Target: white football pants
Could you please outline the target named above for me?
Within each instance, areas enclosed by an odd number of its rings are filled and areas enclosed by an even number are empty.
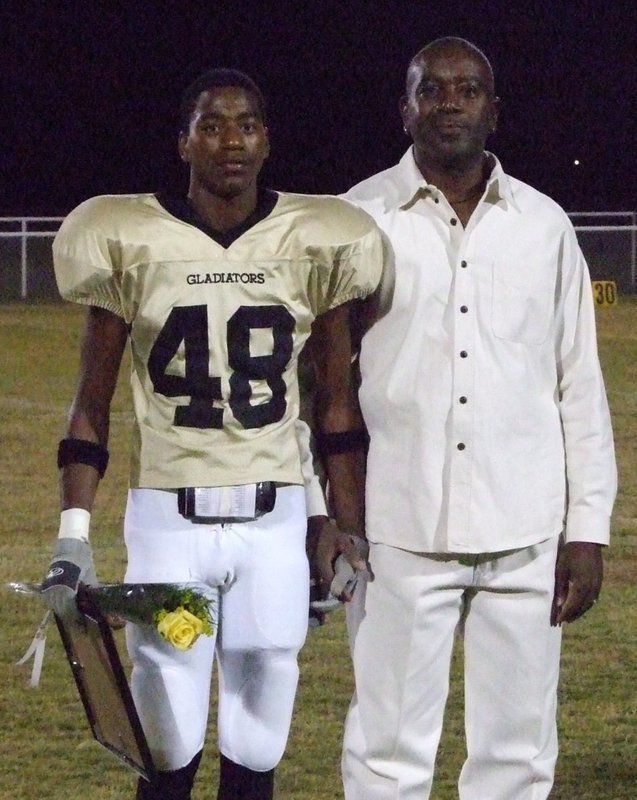
[[[546,800],[551,789],[557,753],[556,706],[561,630],[550,626],[557,538],[525,549],[494,555],[470,556],[417,554],[384,545],[371,544],[370,561],[374,579],[357,588],[367,591],[347,613],[352,633],[356,691],[346,722],[342,768],[346,800],[426,800],[430,795],[436,753],[441,733],[453,642],[459,625],[464,631],[466,761],[459,779],[460,800]]]
[[[178,651],[149,626],[127,624],[127,644],[133,664],[131,690],[154,759],[160,770],[174,770],[185,766],[203,747],[208,715],[211,675],[215,650],[219,669],[218,733],[220,750],[229,760],[259,772],[274,768],[283,754],[288,736],[298,678],[297,655],[305,640],[308,622],[309,578],[305,547],[306,519],[303,486],[278,487],[275,509],[255,522],[223,525],[192,524],[178,513],[176,492],[136,488],[129,493],[125,522],[125,536],[128,554],[127,582],[200,582],[219,589],[217,637],[201,636],[190,651]]]

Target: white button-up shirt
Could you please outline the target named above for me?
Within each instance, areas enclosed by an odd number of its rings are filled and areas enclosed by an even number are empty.
[[[488,553],[527,546],[564,533],[566,541],[608,542],[611,510],[617,488],[611,423],[597,353],[594,309],[588,269],[567,216],[550,198],[504,173],[497,159],[484,194],[465,230],[442,193],[424,180],[409,149],[399,164],[357,185],[344,196],[371,214],[390,239],[395,255],[395,276],[388,270],[379,317],[362,341],[360,401],[370,436],[366,498],[367,533],[370,540],[420,552]]]

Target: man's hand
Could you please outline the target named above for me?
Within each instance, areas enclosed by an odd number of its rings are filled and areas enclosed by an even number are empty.
[[[58,539],[49,570],[42,583],[42,594],[50,609],[62,619],[67,622],[77,621],[80,615],[76,605],[76,597],[78,586],[80,582],[91,585],[96,585],[97,581],[90,544],[83,539],[71,538]]]
[[[343,602],[351,601],[356,582],[356,572],[367,569],[367,560],[368,546],[366,540],[359,536],[341,531],[336,524],[325,518],[324,522],[319,533],[314,552],[313,557],[322,597],[326,598],[329,593]]]
[[[560,547],[557,559],[555,575],[555,588],[551,618],[551,625],[555,626],[576,620],[588,611],[596,602],[601,589],[603,573],[602,545],[588,542],[570,542]]]

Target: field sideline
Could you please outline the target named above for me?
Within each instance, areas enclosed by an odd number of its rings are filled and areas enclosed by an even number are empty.
[[[618,306],[597,311],[600,350],[614,423],[620,472],[620,490],[613,522],[613,543],[606,555],[606,583],[600,602],[586,618],[565,630],[560,711],[561,752],[552,800],[635,800],[637,793],[637,484],[637,302],[622,297]],[[47,566],[58,522],[56,451],[74,386],[82,311],[70,305],[0,305],[0,325],[3,357],[0,378],[0,487],[4,510],[0,522],[0,581],[40,581]],[[134,796],[134,775],[93,741],[56,631],[50,626],[41,685],[36,691],[27,687],[30,668],[13,666],[29,645],[43,611],[37,600],[18,596],[2,589],[0,608],[0,718],[0,800],[65,800],[90,795],[91,800],[125,800]],[[276,797],[285,800],[328,800],[342,798],[339,774],[341,728],[352,686],[342,612],[336,612],[325,627],[311,630],[301,660],[301,680],[289,747],[278,772]],[[111,430],[111,464],[99,492],[92,531],[98,574],[103,582],[122,580],[125,558],[121,532],[127,473],[129,413],[127,378],[124,372],[114,400]],[[454,784],[463,759],[461,679],[457,656],[433,800],[452,800],[458,796]],[[211,800],[216,764],[214,718],[193,800]]]

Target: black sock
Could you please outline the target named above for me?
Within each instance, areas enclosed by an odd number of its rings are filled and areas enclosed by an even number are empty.
[[[264,772],[253,771],[244,766],[235,763],[221,754],[220,759],[220,776],[217,800],[272,800],[274,785],[274,769]]]
[[[197,769],[203,752],[199,752],[185,767],[172,771],[159,771],[155,780],[151,783],[143,778],[139,778],[137,789],[136,800],[190,800],[192,787]]]

